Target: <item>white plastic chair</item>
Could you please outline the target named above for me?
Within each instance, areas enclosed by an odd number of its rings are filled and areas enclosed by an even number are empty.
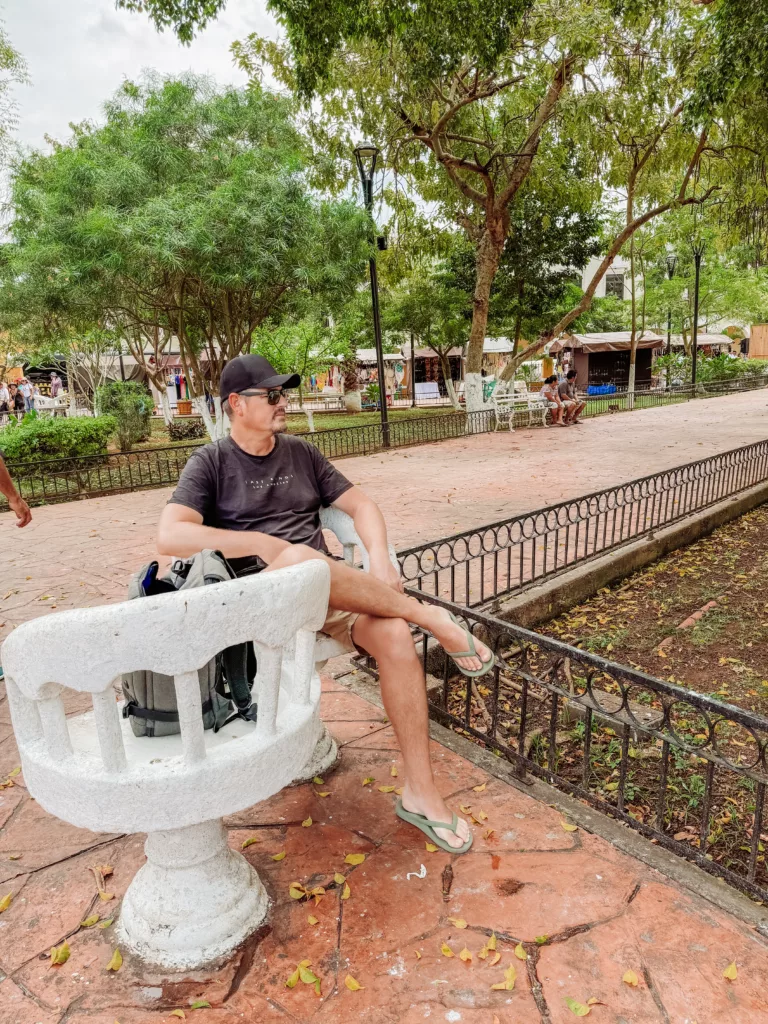
[[[146,861],[126,890],[117,927],[121,944],[149,961],[171,969],[192,969],[226,956],[265,919],[268,899],[257,874],[240,854],[228,848],[222,818],[268,798],[293,781],[297,766],[307,763],[317,739],[320,681],[315,669],[315,634],[326,618],[330,582],[327,564],[314,561],[276,571],[176,594],[53,614],[21,624],[2,645],[2,658],[13,725],[29,791],[47,811],[76,826],[99,832],[146,833]],[[235,721],[217,733],[203,729],[198,672],[222,647],[253,640],[257,654],[258,722]],[[123,673],[143,669],[174,676],[181,734],[165,737],[135,737],[120,713],[114,687]],[[93,710],[67,719],[61,697],[66,689],[92,694]]]

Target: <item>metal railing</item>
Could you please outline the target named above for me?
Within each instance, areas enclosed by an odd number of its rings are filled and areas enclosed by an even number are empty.
[[[581,562],[617,548],[768,479],[768,439],[641,478],[632,481],[398,552],[403,579],[412,586],[472,609],[555,576]]]
[[[509,759],[521,781],[531,774],[579,798],[759,900],[768,900],[768,874],[763,853],[768,836],[762,834],[766,785],[768,781],[768,719],[505,622],[491,616],[411,591],[417,597],[448,608],[497,654],[498,664],[490,674],[475,681],[460,675],[445,653],[423,634],[417,634],[417,646],[434,683],[429,691],[430,717]]]
[[[116,454],[11,463],[8,466],[20,495],[30,504],[52,503],[168,485],[177,482],[186,462],[200,443],[162,448],[140,450]],[[8,507],[4,498],[0,508]]]

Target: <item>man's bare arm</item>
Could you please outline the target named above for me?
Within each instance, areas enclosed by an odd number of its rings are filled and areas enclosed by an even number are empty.
[[[237,558],[257,556],[269,565],[290,543],[256,531],[231,531],[204,526],[202,516],[189,507],[173,503],[165,506],[159,521],[157,537],[157,549],[159,554],[184,558],[193,556],[204,549],[218,550],[227,558]]]
[[[32,517],[30,510],[27,504],[20,496],[17,491],[12,479],[2,458],[0,458],[0,491],[7,498],[10,509],[16,514],[18,527],[24,527],[31,521]]]
[[[342,494],[333,504],[352,518],[357,532],[369,555],[370,561],[370,570],[373,575],[397,589],[402,589],[399,574],[390,563],[386,525],[382,514],[376,503],[360,489],[354,486]]]

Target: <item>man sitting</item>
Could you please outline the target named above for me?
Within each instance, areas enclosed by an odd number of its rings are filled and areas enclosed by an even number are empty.
[[[546,403],[551,415],[553,425],[561,426],[565,426],[564,417],[566,406],[560,396],[557,383],[557,376],[554,374],[546,378],[540,392],[543,399]]]
[[[188,558],[203,549],[220,550],[237,574],[274,570],[311,559],[323,559],[330,567],[331,583],[328,617],[322,630],[348,647],[369,653],[378,663],[383,702],[403,753],[407,779],[396,813],[422,830],[434,843],[452,852],[465,853],[473,841],[467,823],[450,812],[435,785],[430,762],[425,676],[408,625],[413,623],[435,636],[463,674],[477,676],[491,670],[496,660],[489,648],[477,641],[443,609],[407,597],[389,557],[385,522],[376,504],[323,457],[314,446],[286,433],[287,389],[299,386],[298,374],[279,375],[264,357],[249,354],[230,361],[222,372],[220,391],[223,407],[231,423],[231,436],[198,449],[190,458],[159,523],[157,545],[161,554]],[[319,519],[319,508],[331,505],[350,515],[370,558],[370,573],[363,573],[328,555]]]
[[[566,375],[566,380],[561,382],[558,389],[559,395],[561,399],[566,407],[565,420],[567,424],[573,423],[580,424],[579,416],[587,404],[578,397],[576,389],[576,377],[577,375],[575,370],[569,370]]]

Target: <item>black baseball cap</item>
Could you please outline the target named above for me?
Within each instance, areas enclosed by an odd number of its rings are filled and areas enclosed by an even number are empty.
[[[220,387],[220,396],[222,403],[233,393],[237,393],[254,388],[294,388],[299,386],[301,378],[299,374],[279,374],[266,358],[252,354],[237,357],[226,364],[221,374]]]

